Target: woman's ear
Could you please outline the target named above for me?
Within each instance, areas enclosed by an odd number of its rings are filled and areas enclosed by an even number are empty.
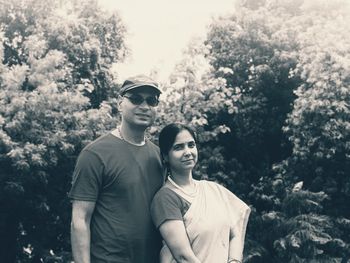
[[[166,164],[168,164],[169,160],[169,157],[167,155],[163,155],[163,162]]]

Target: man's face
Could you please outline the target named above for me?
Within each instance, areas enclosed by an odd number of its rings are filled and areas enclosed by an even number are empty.
[[[157,92],[152,89],[144,87],[141,87],[134,90],[125,93],[122,97],[119,105],[123,120],[132,126],[141,126],[146,128],[152,125],[155,119],[157,106],[158,96]]]

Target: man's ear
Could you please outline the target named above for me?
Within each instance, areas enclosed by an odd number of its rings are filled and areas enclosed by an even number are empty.
[[[121,112],[121,104],[123,100],[122,96],[119,95],[117,99],[117,104],[118,112]]]

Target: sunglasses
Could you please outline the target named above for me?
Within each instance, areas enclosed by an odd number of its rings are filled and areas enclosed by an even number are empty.
[[[129,96],[123,95],[123,97],[126,97],[132,104],[137,105],[141,105],[145,100],[147,104],[147,105],[153,107],[157,106],[159,103],[159,101],[157,97],[153,96],[149,96],[145,98],[142,96],[138,94],[133,94]]]

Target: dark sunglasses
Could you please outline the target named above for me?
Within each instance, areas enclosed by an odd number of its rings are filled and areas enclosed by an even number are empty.
[[[126,97],[132,104],[136,105],[140,105],[145,101],[146,101],[147,105],[154,107],[158,105],[159,103],[159,101],[157,97],[153,96],[149,96],[145,98],[142,96],[138,94],[132,94],[129,96],[123,95],[123,97]]]

